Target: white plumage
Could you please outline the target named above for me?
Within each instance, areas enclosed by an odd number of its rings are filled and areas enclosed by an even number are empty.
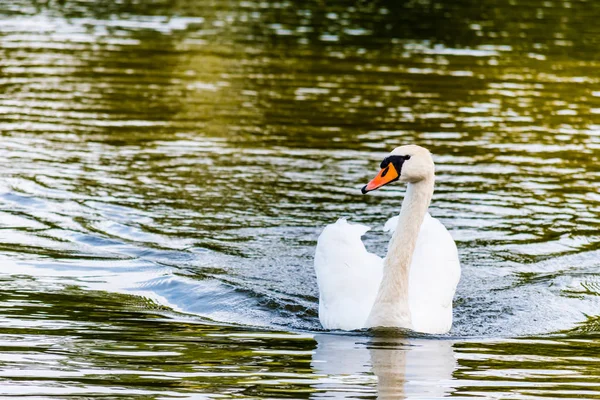
[[[326,226],[318,239],[314,264],[320,293],[319,304],[319,316],[322,326],[326,329],[354,330],[364,328],[381,282],[383,269],[383,259],[376,255],[367,251],[361,238],[370,228],[364,225],[348,223],[345,219],[339,219],[336,223]],[[410,269],[409,282],[409,307],[414,331],[426,333],[446,333],[452,325],[452,301],[460,276],[460,266],[456,245],[446,228],[436,219],[427,213],[421,226]],[[393,232],[398,220],[398,215],[385,222],[384,230]]]
[[[344,218],[325,227],[318,240],[314,263],[319,289],[319,316],[322,326],[327,329],[351,330],[377,326],[388,326],[406,328],[419,332],[437,334],[448,332],[452,324],[452,302],[460,276],[460,264],[455,243],[447,229],[436,219],[426,212],[433,190],[433,171],[429,188],[428,178],[410,183],[401,214],[387,221],[383,229],[394,232],[385,260],[367,251],[361,238],[370,228],[359,224],[350,224]],[[405,146],[392,152],[406,152],[409,148],[413,157],[425,157],[418,146]],[[430,161],[432,170],[434,161]]]
[[[319,237],[315,255],[315,268],[320,295],[319,304],[319,316],[322,326],[327,329],[334,329],[351,330],[363,328],[371,309],[382,278],[383,263],[380,257],[367,251],[360,237],[371,228],[358,224],[350,224],[344,219],[339,219],[336,223],[326,226]]]

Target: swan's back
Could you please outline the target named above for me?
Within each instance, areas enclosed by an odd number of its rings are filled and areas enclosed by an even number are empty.
[[[364,328],[379,289],[383,273],[383,260],[365,249],[361,236],[370,229],[363,225],[349,223],[343,218],[335,223],[327,226],[319,237],[315,257],[315,268],[320,295],[319,304],[319,316],[322,326],[326,329],[336,329],[351,330]],[[422,223],[413,255],[409,276],[409,305],[412,329],[418,332],[434,334],[446,333],[452,326],[452,303],[461,272],[456,244],[447,229],[427,212]],[[390,219],[385,225],[384,230],[394,231],[398,222],[397,216]]]
[[[326,226],[318,239],[314,263],[320,295],[319,304],[319,316],[322,326],[326,329],[336,329],[351,330],[363,328],[370,312],[382,278],[383,263],[381,258],[367,251],[361,239],[362,235],[368,231],[369,227],[358,224],[350,224],[344,219],[339,219],[336,223]]]

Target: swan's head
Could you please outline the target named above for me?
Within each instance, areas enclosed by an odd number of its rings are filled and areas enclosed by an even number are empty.
[[[415,145],[407,145],[395,148],[381,163],[381,170],[375,178],[362,188],[362,194],[366,193],[398,180],[407,183],[416,183],[434,176],[434,163],[430,152],[425,148]]]

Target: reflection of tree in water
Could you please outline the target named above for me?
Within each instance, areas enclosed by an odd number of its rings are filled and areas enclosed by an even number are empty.
[[[170,137],[179,129],[170,123],[181,110],[186,91],[185,85],[181,84],[180,58],[177,46],[186,30],[197,22],[193,19],[182,21],[175,18],[181,9],[176,2],[116,2],[104,0],[90,2],[67,1],[33,2],[37,16],[58,25],[55,32],[48,32],[49,35],[59,35],[53,40],[64,44],[61,49],[44,49],[45,55],[54,52],[66,59],[71,59],[74,69],[62,82],[60,88],[47,86],[47,91],[58,90],[71,92],[74,101],[79,103],[81,111],[95,114],[92,120],[71,121],[71,129],[91,140],[115,144],[132,143]]]
[[[332,136],[344,148],[357,144],[356,134],[371,130],[396,130],[410,132],[436,131],[451,118],[452,130],[471,131],[477,140],[491,128],[498,132],[498,138],[503,141],[506,135],[521,135],[521,130],[530,125],[528,118],[533,118],[537,124],[554,128],[566,123],[584,128],[582,118],[563,115],[554,119],[555,101],[580,101],[582,87],[560,83],[572,75],[585,76],[592,74],[589,67],[573,65],[571,55],[591,59],[596,58],[596,52],[579,50],[597,37],[583,32],[600,10],[597,5],[579,4],[569,9],[557,4],[553,6],[483,2],[413,2],[351,2],[331,5],[297,2],[288,7],[240,8],[237,13],[257,13],[257,18],[248,20],[242,34],[235,35],[235,43],[245,47],[241,86],[257,93],[249,101],[259,114],[263,140],[281,140],[298,145],[332,146]],[[485,121],[465,124],[460,110],[491,101],[500,107],[486,109]],[[503,90],[505,86],[521,89],[514,96]],[[553,135],[536,137],[540,141],[554,140]],[[539,87],[549,87],[540,94]]]
[[[436,112],[429,99],[432,87],[438,92],[455,90],[456,86],[441,82],[438,76],[420,77],[418,83],[398,67],[419,65],[419,60],[406,59],[405,41],[416,43],[443,43],[445,38],[457,39],[471,32],[468,21],[451,20],[444,9],[430,4],[422,5],[412,2],[391,2],[349,2],[326,5],[319,2],[296,2],[291,7],[261,10],[260,19],[252,24],[252,40],[243,41],[245,45],[256,48],[254,52],[262,56],[247,61],[244,73],[250,77],[243,84],[258,93],[256,104],[263,114],[263,125],[267,133],[298,145],[320,146],[337,146],[330,139],[335,137],[341,147],[354,146],[356,134],[371,130],[414,128],[402,110],[416,106]],[[456,99],[458,93],[448,93],[448,98]],[[477,8],[464,7],[471,13]]]
[[[108,393],[110,389],[117,389],[120,396],[129,395],[150,398],[188,394],[194,396],[200,393],[229,395],[239,393],[255,398],[281,394],[294,398],[308,398],[311,393],[309,384],[320,377],[311,374],[309,353],[315,348],[316,342],[307,335],[249,330],[243,327],[214,325],[198,319],[179,318],[169,309],[140,296],[106,292],[77,287],[21,275],[18,279],[2,277],[3,289],[0,296],[3,324],[0,328],[0,334],[3,338],[2,365],[6,371],[25,369],[29,371],[26,383],[18,376],[7,372],[3,378],[3,389],[17,387],[21,384],[37,388],[40,392],[52,386],[78,393],[77,389],[86,386],[90,393]],[[278,377],[299,376],[282,384]],[[13,355],[26,353],[27,357],[18,359]]]
[[[599,344],[596,335],[571,335],[567,337],[542,337],[524,338],[501,341],[477,341],[456,343],[454,347],[457,354],[459,367],[454,373],[454,379],[463,384],[456,389],[455,395],[467,393],[510,393],[510,397],[529,396],[533,395],[557,398],[564,394],[567,387],[578,388],[585,386],[592,398],[598,388],[587,383],[597,380],[600,373],[596,356]]]
[[[587,28],[600,12],[598,3],[573,3],[570,7],[542,2],[442,1],[349,1],[327,4],[319,1],[279,3],[249,2],[232,3],[184,1],[123,2],[119,4],[105,0],[91,3],[65,0],[36,6],[69,19],[92,17],[98,20],[143,21],[155,16],[164,24],[178,18],[202,17],[203,23],[190,23],[168,31],[131,26],[106,25],[104,38],[126,37],[140,42],[122,46],[117,50],[99,40],[91,52],[80,54],[90,67],[80,73],[89,76],[106,101],[106,112],[133,119],[164,121],[180,120],[184,129],[195,129],[236,141],[254,140],[257,135],[266,143],[282,142],[299,145],[332,146],[331,138],[345,148],[357,144],[356,134],[372,130],[433,131],[446,121],[440,115],[452,114],[454,129],[479,133],[481,127],[464,125],[457,110],[492,99],[500,102],[500,110],[489,109],[491,124],[501,131],[507,123],[501,112],[525,115],[553,127],[565,122],[576,126],[584,121],[576,117],[547,118],[559,98],[577,100],[583,93],[554,83],[564,74],[589,75],[588,66],[573,64],[568,58],[595,59],[598,52],[591,51],[599,36]],[[541,98],[532,87],[527,87],[514,99],[490,93],[490,84],[509,81],[531,84],[550,75],[552,87]],[[111,128],[125,136],[137,136],[122,127]],[[454,51],[462,49],[479,50],[473,55]],[[528,124],[516,121],[507,124],[519,128]],[[182,129],[159,128],[166,133]]]
[[[93,17],[97,20],[143,20],[153,16],[164,16],[167,22],[173,18],[201,17],[205,22],[165,33],[159,30],[111,24],[103,28],[105,37],[127,37],[140,43],[122,46],[116,51],[98,40],[94,50],[80,54],[86,64],[79,73],[94,81],[92,90],[101,94],[103,101],[100,110],[115,119],[162,121],[183,120],[185,125],[233,140],[258,133],[266,140],[265,134],[276,140],[293,138],[302,141],[316,134],[327,139],[332,136],[330,127],[350,126],[363,130],[382,125],[381,108],[397,99],[392,93],[369,88],[373,85],[393,83],[396,79],[383,72],[378,75],[355,70],[366,62],[377,64],[394,63],[395,56],[391,50],[399,47],[391,39],[407,36],[416,40],[430,39],[441,26],[438,20],[445,18],[443,9],[431,4],[380,2],[348,2],[331,5],[315,2],[285,4],[241,3],[225,6],[211,2],[167,1],[142,3],[101,1],[92,3],[64,1],[37,6],[72,19]],[[110,126],[109,140],[144,140],[136,131],[126,127]],[[320,83],[338,85],[329,89],[331,95],[325,97],[309,93],[307,99],[298,99],[297,91]],[[367,100],[350,108],[345,102],[358,91]],[[282,35],[277,26],[290,31]],[[202,45],[193,44],[194,40],[205,40]],[[163,127],[152,131],[173,131]],[[94,30],[93,22],[88,22],[88,29]],[[232,137],[230,127],[239,134]],[[456,23],[455,30],[465,26]]]

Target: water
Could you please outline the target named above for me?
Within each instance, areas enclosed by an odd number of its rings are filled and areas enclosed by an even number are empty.
[[[598,364],[600,287],[600,152],[599,3],[589,1],[369,2],[267,2],[155,1],[149,2],[12,0],[0,3],[0,396],[59,398],[122,397],[132,398],[331,397],[371,398],[508,397],[599,398]],[[449,228],[459,247],[464,272],[455,301],[454,330],[440,337],[398,334],[330,333],[320,331],[312,256],[320,228],[341,216],[375,227],[364,237],[370,250],[383,255],[388,238],[380,226],[399,210],[404,189],[399,184],[362,197],[359,189],[376,173],[379,162],[394,146],[418,142],[432,151],[437,169],[436,191],[430,212]]]

